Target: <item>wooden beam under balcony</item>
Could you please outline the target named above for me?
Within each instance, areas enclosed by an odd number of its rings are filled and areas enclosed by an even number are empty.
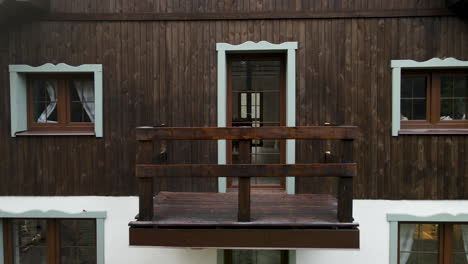
[[[136,138],[141,141],[150,140],[217,140],[221,139],[232,140],[267,139],[329,139],[333,140],[344,139],[355,139],[361,136],[360,130],[354,126],[314,126],[309,127],[260,127],[256,128],[246,127],[228,127],[224,128],[220,127],[167,127],[163,128],[159,127],[138,127],[136,130]]]
[[[130,230],[130,245],[147,246],[172,247],[186,247],[207,248],[230,249],[237,249],[241,248],[248,249],[287,249],[310,248],[334,248],[359,249],[359,229],[330,229],[326,230],[318,229],[309,229],[305,230],[291,229],[160,229],[140,228],[132,227]]]

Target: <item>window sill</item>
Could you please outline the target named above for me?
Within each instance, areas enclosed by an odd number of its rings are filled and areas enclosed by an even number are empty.
[[[401,135],[468,135],[468,128],[464,129],[450,129],[446,128],[448,129],[403,129],[399,130],[398,134]]]
[[[95,135],[94,131],[26,131],[24,132],[20,132],[16,133],[16,136],[95,136]]]

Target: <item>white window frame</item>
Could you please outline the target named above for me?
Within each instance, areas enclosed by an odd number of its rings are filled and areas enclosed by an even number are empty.
[[[96,137],[103,137],[103,89],[102,64],[86,64],[78,66],[72,66],[62,63],[56,65],[48,63],[41,66],[35,67],[27,65],[9,65],[10,79],[10,100],[11,122],[11,137],[16,137],[16,133],[26,131],[28,130],[27,123],[27,80],[26,75],[29,73],[92,73],[94,77],[95,114],[94,131]]]
[[[60,211],[50,210],[52,211],[41,211],[37,210],[29,211],[21,213],[13,213],[2,211],[0,209],[0,264],[4,264],[4,254],[3,231],[3,219],[27,218],[44,219],[65,219],[92,219],[96,220],[96,252],[97,264],[105,264],[104,253],[104,222],[107,216],[107,213],[103,211],[98,211],[94,212],[90,211],[85,211],[77,213],[68,213]]]
[[[390,225],[390,264],[398,264],[398,241],[399,231],[398,226],[399,222],[420,222],[424,223],[429,222],[439,223],[458,222],[468,222],[468,214],[460,214],[456,215],[446,214],[440,214],[429,216],[418,216],[403,214],[387,214],[387,220]]]
[[[279,44],[273,44],[266,41],[261,41],[257,43],[248,41],[238,45],[234,45],[226,43],[216,43],[217,57],[217,75],[218,79],[217,90],[217,123],[218,127],[226,127],[227,103],[227,74],[226,55],[234,53],[253,53],[269,51],[274,52],[286,52],[287,56],[286,69],[286,126],[291,127],[296,126],[296,51],[298,47],[298,42],[286,42]],[[286,142],[286,164],[295,164],[295,139],[288,139]],[[226,164],[226,140],[218,140],[218,164]],[[295,177],[286,177],[286,190],[288,194],[295,194]],[[226,177],[218,177],[218,192],[226,192],[227,188],[227,184]]]
[[[400,120],[401,108],[400,104],[401,94],[401,71],[405,69],[453,69],[468,68],[468,61],[462,61],[452,58],[441,59],[437,58],[434,58],[427,61],[421,62],[416,61],[412,60],[391,60],[392,78],[392,136],[398,136],[400,129]]]

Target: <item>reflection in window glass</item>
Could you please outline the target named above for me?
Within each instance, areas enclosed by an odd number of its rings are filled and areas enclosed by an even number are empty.
[[[443,76],[441,79],[441,99],[440,120],[467,120],[468,98],[468,77],[464,77]]]
[[[439,248],[439,224],[425,224],[403,223],[399,226],[399,257],[400,264],[438,264]]]
[[[401,82],[401,120],[426,120],[426,76],[403,76]]]
[[[96,220],[60,220],[60,255],[61,261],[62,263],[79,264],[91,264],[96,263]]]
[[[56,82],[51,80],[36,80],[32,82],[33,96],[32,101],[33,105],[33,113],[34,121],[38,123],[57,123],[58,120],[57,111],[58,95]]]
[[[94,85],[94,81],[90,80],[84,80],[82,81],[75,81],[71,82],[70,93],[70,113],[72,122],[94,122],[95,112]]]
[[[452,255],[453,263],[456,264],[468,264],[468,224],[455,224],[453,225],[452,248]]]
[[[278,250],[232,250],[232,264],[282,264],[282,252]]]
[[[47,264],[47,224],[46,220],[26,219],[16,219],[11,221],[12,225],[12,234],[13,264],[28,264],[32,263],[43,264]]]

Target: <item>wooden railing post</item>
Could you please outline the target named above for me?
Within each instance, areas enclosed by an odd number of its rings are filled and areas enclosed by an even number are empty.
[[[149,177],[145,178],[139,178],[139,214],[138,221],[153,221],[153,197],[154,193],[153,186],[153,177]],[[139,140],[137,146],[136,164],[151,164],[153,160],[153,140]]]
[[[238,193],[238,222],[250,222],[250,176],[246,175],[245,177],[239,177],[238,182],[239,186]],[[251,159],[250,140],[239,140],[239,160],[241,164],[251,164]]]
[[[337,193],[338,199],[337,217],[340,222],[353,222],[352,212],[353,212],[353,177],[340,177],[338,181],[338,188]],[[349,163],[353,161],[353,140],[349,139],[344,139],[346,140],[342,140],[343,146],[342,162]]]

